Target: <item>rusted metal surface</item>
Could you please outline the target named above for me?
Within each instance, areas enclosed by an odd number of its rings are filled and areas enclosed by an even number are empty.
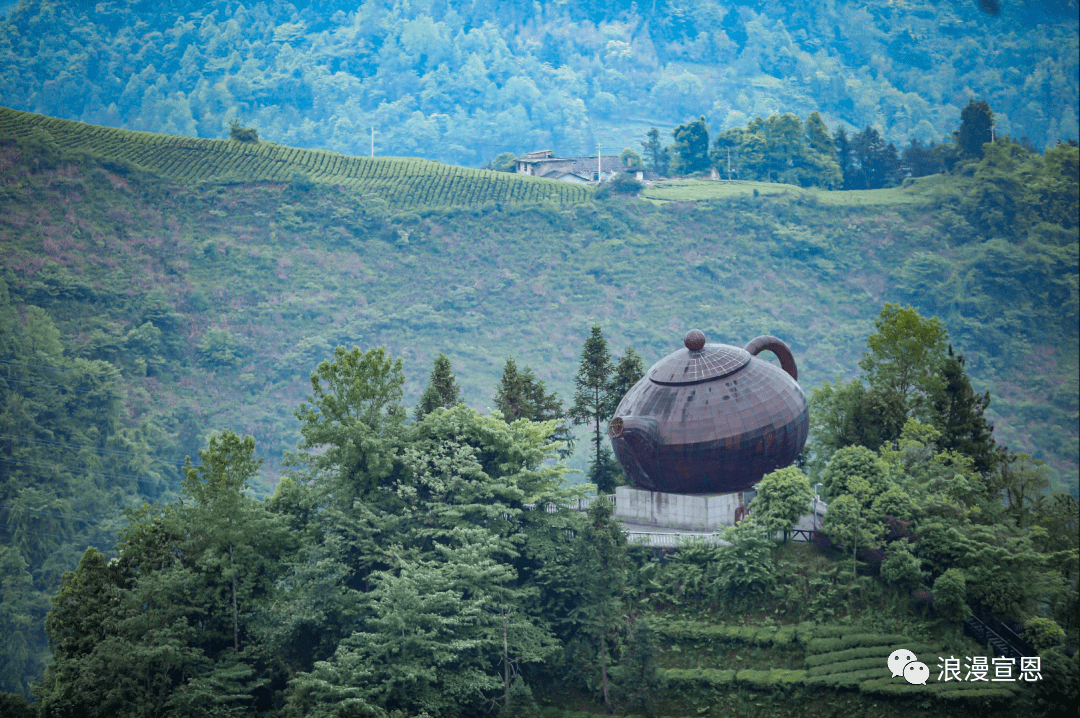
[[[786,344],[772,336],[758,337],[742,349],[730,345],[704,343],[704,336],[694,330],[685,336],[686,347],[657,362],[623,398],[608,429],[614,452],[630,480],[641,489],[677,493],[722,493],[748,489],[765,474],[793,463],[806,441],[808,430],[808,409],[805,397],[795,378],[798,370]],[[768,348],[780,357],[783,370],[752,355]]]

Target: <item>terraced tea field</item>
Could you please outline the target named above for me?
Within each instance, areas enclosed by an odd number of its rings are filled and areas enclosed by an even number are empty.
[[[358,194],[373,194],[386,200],[392,207],[473,206],[489,203],[532,204],[544,203],[571,204],[587,200],[592,189],[557,181],[450,165],[413,158],[368,158],[347,156],[328,151],[300,149],[267,142],[249,143],[230,140],[201,139],[110,128],[0,108],[0,138],[32,138],[53,145],[64,153],[91,155],[99,159],[125,163],[180,184],[260,182],[284,183],[300,177],[314,183],[336,186]]]

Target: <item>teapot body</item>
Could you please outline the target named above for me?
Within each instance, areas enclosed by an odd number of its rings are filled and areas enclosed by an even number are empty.
[[[796,380],[797,370],[787,345],[774,337],[759,337],[743,348],[720,344],[693,344],[688,333],[687,347],[658,362],[622,399],[608,428],[615,456],[631,481],[640,488],[660,492],[695,494],[727,493],[749,489],[767,473],[792,464],[807,442],[809,419],[807,401]],[[779,355],[783,369],[753,356],[764,348]]]

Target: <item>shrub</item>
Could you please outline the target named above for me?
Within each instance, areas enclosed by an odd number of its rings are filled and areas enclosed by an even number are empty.
[[[241,126],[240,122],[238,118],[234,118],[230,124],[230,139],[241,142],[250,143],[258,143],[259,141],[257,130]]]
[[[1024,629],[1024,637],[1040,654],[1065,640],[1065,632],[1054,620],[1043,618],[1032,618],[1026,622]]]
[[[935,580],[933,587],[933,604],[935,611],[947,619],[956,623],[962,623],[970,614],[970,609],[966,602],[966,582],[963,572],[956,568],[951,568]]]

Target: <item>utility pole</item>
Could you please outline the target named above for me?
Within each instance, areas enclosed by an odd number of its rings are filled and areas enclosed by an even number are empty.
[[[598,155],[598,163],[597,182],[599,186],[601,179],[601,151],[602,145],[598,141],[597,145]]]
[[[727,169],[728,181],[731,182],[731,167],[730,148],[727,148]]]
[[[371,130],[371,155],[370,155],[373,159],[374,155],[374,128],[372,125]]]

